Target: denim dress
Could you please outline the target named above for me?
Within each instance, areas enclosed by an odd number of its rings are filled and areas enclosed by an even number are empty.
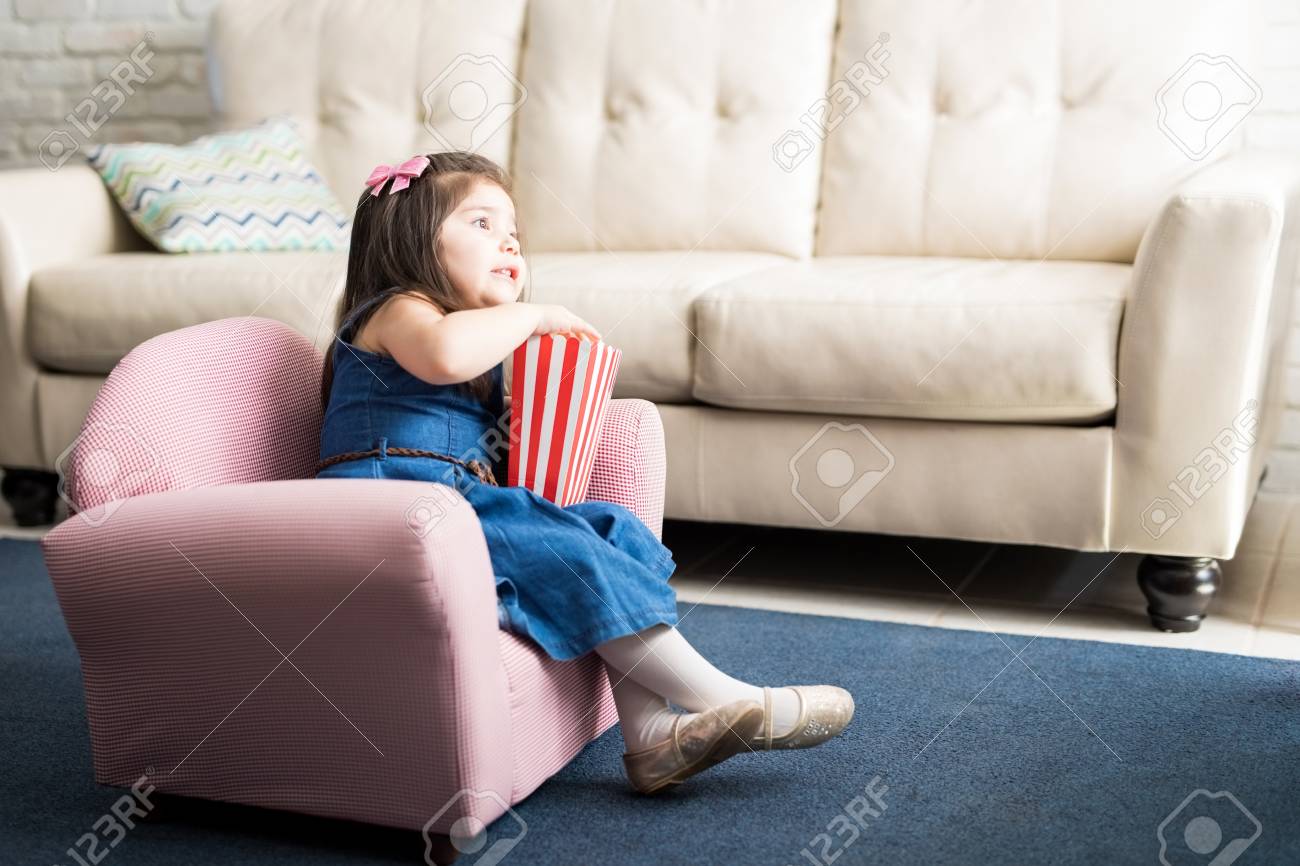
[[[498,626],[533,639],[552,659],[565,660],[581,656],[601,643],[660,623],[677,624],[676,592],[667,582],[676,567],[670,552],[638,517],[622,505],[593,500],[562,507],[524,487],[506,487],[505,445],[508,428],[504,425],[503,364],[492,369],[493,390],[486,404],[454,385],[432,385],[408,373],[395,360],[351,345],[353,322],[369,305],[391,297],[392,289],[364,303],[348,317],[333,344],[333,381],[321,433],[320,460],[345,452],[380,449],[380,455],[336,463],[321,470],[316,478],[386,478],[434,482],[455,487],[470,503],[477,515],[488,546],[498,599]],[[387,454],[387,448],[419,448],[489,465],[500,486],[484,483],[469,469],[435,458]]]

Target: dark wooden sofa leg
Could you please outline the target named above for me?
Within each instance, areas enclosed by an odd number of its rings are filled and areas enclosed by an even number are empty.
[[[1139,586],[1148,601],[1148,612],[1152,623],[1155,627],[1168,632],[1192,632],[1198,630],[1210,603],[1221,582],[1221,569],[1217,560],[1210,557],[1186,557],[1149,554],[1143,557],[1138,566],[1137,577]]]
[[[0,482],[0,493],[13,512],[15,522],[20,526],[34,526],[54,523],[57,498],[58,473],[42,470],[4,467],[4,477]]]

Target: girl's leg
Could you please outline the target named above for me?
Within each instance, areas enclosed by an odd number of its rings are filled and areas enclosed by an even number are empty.
[[[670,735],[674,713],[665,698],[647,689],[634,680],[606,663],[606,671],[619,717],[620,726],[627,752],[638,751],[664,739]]]
[[[676,628],[660,623],[638,632],[605,642],[594,648],[608,666],[657,696],[661,696],[690,712],[700,712],[735,700],[750,699],[762,703],[762,688],[731,677],[714,666],[695,649]],[[773,733],[778,736],[794,728],[799,707],[798,698],[791,688],[773,688],[772,693]],[[610,682],[614,682],[617,676],[611,671]]]

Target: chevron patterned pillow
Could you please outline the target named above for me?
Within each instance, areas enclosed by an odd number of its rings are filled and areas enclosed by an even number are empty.
[[[250,129],[206,135],[184,145],[149,143],[103,144],[90,149],[86,154],[136,228],[164,252],[188,252],[296,250],[343,250],[349,245],[349,216],[304,154],[305,147],[291,120],[273,117]]]

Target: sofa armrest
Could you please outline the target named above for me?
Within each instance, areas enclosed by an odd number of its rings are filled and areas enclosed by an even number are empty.
[[[146,773],[160,791],[414,829],[421,828],[463,788],[496,793],[501,803],[510,803],[512,780],[507,682],[500,657],[494,580],[484,536],[470,505],[450,487],[411,481],[359,479],[305,479],[218,486],[145,495],[98,506],[68,519],[45,536],[41,543],[62,612],[81,657],[97,782],[123,787]],[[453,821],[467,814],[489,823],[504,810],[496,798],[462,796],[431,830],[446,833]]]
[[[26,340],[27,294],[31,273],[46,266],[104,253],[147,248],[147,243],[135,232],[94,169],[82,164],[68,164],[53,172],[42,168],[0,171],[0,372],[0,465],[47,469],[48,462],[40,452],[35,405],[36,367],[28,355]]]
[[[1300,186],[1295,163],[1251,153],[1225,160],[1188,180],[1166,203],[1141,240],[1120,338],[1110,547],[1151,553],[1232,557],[1281,414],[1280,389],[1285,367],[1285,343],[1296,280]]]
[[[662,422],[656,406],[651,401],[640,399],[612,399],[609,404],[589,482],[587,498],[620,504],[636,514],[658,538],[662,538],[666,476],[666,458]]]

